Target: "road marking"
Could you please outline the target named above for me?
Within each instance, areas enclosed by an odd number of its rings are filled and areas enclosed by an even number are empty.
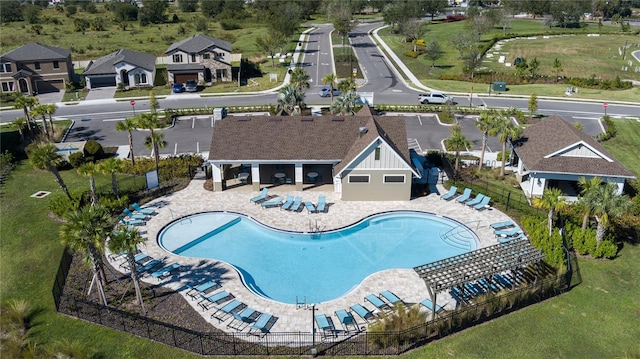
[[[422,123],[420,115],[417,116],[417,117],[421,126],[424,124]]]
[[[575,119],[592,120],[597,120],[601,119],[599,117],[595,118],[591,117],[587,117],[571,116]]]
[[[101,120],[104,122],[110,122],[123,121],[127,119],[125,118],[118,118],[114,119],[107,119]]]
[[[402,92],[402,90],[394,89],[392,89],[392,92],[397,92],[395,93]]]
[[[177,154],[177,145],[179,144],[175,143],[174,150],[174,156],[178,155]]]
[[[192,120],[192,129],[195,128],[195,117],[193,117]]]
[[[327,63],[321,63],[322,66],[328,66],[331,64]]]

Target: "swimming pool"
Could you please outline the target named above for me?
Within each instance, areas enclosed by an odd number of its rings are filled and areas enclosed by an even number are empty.
[[[337,230],[315,233],[289,232],[268,227],[248,217],[238,213],[216,212],[201,213],[181,218],[165,226],[158,235],[158,243],[166,250],[181,256],[219,260],[233,265],[242,276],[246,286],[257,294],[280,302],[293,304],[306,298],[306,303],[318,303],[334,299],[350,291],[369,275],[383,270],[397,268],[410,268],[467,252],[477,248],[477,235],[458,221],[423,212],[403,211],[393,211],[374,215],[350,226]]]

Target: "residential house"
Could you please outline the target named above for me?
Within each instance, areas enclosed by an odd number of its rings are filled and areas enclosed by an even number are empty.
[[[2,92],[18,92],[29,94],[63,91],[67,82],[72,82],[74,73],[70,50],[32,42],[0,55],[0,82]]]
[[[354,116],[340,117],[331,115],[319,116],[231,116],[216,122],[211,145],[208,162],[212,167],[214,191],[224,190],[226,181],[236,175],[232,170],[242,165],[254,190],[258,190],[262,187],[290,183],[297,191],[309,186],[330,185],[335,193],[340,193],[342,201],[375,200],[379,201],[410,200],[412,179],[419,176],[410,159],[404,118],[374,116],[366,105]]]
[[[525,128],[521,137],[512,143],[515,164],[517,165],[516,176],[520,181],[520,185],[528,198],[542,196],[545,189],[551,187],[559,188],[569,200],[575,200],[579,192],[577,183],[580,177],[584,177],[588,180],[597,176],[605,182],[615,183],[617,187],[617,192],[621,194],[626,179],[635,178],[634,174],[617,161],[611,154],[592,137],[584,133],[557,116],[550,116],[549,118]]]
[[[156,57],[152,55],[125,49],[124,48],[104,56],[94,61],[90,62],[83,73],[85,80],[87,89],[91,89],[108,86],[116,86],[120,83],[123,83],[125,87],[142,86],[153,86],[153,83],[156,71]]]
[[[188,80],[195,80],[199,83],[204,82],[208,83],[222,81],[232,81],[231,50],[231,43],[201,34],[197,34],[193,36],[172,44],[166,52],[168,58],[167,69],[169,83],[184,83]]]

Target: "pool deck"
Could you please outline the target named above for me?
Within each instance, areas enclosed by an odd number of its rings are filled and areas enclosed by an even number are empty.
[[[157,280],[149,275],[142,279],[146,282],[161,285],[180,291],[195,310],[214,326],[224,331],[236,332],[226,326],[232,321],[228,318],[221,323],[210,317],[215,308],[204,312],[186,293],[186,284],[194,285],[215,278],[222,286],[221,290],[225,290],[250,307],[260,312],[272,314],[277,319],[270,332],[312,332],[312,326],[310,306],[300,306],[273,301],[256,295],[244,286],[239,275],[233,267],[223,262],[177,256],[162,249],[156,239],[159,232],[164,226],[178,218],[194,213],[210,211],[231,211],[243,213],[269,226],[295,231],[308,232],[316,228],[327,230],[338,228],[354,223],[369,215],[390,210],[414,210],[430,212],[466,223],[479,237],[479,247],[497,244],[489,224],[509,220],[508,216],[493,208],[478,211],[453,200],[449,201],[441,200],[436,193],[409,201],[365,202],[341,201],[338,194],[330,191],[332,186],[324,186],[296,192],[293,185],[283,185],[268,189],[270,195],[297,195],[316,204],[319,194],[325,195],[328,206],[328,213],[308,213],[306,209],[296,213],[275,208],[263,209],[248,200],[257,195],[248,185],[221,192],[212,192],[204,189],[204,175],[200,171],[186,189],[156,199],[142,207],[155,209],[157,214],[149,218],[145,225],[138,227],[142,234],[148,238],[145,245],[140,248],[143,252],[168,264],[179,262],[182,266],[165,279]],[[389,290],[396,294],[406,303],[418,303],[428,297],[426,286],[413,269],[393,269],[372,274],[348,293],[339,298],[314,305],[316,314],[322,313],[332,317],[336,329],[341,329],[340,323],[334,312],[340,309],[347,309],[358,302],[373,312],[375,307],[364,300],[365,295]],[[437,299],[438,304],[448,309],[455,308],[455,301],[446,293],[439,293]],[[359,328],[367,324],[353,312]],[[349,269],[349,258],[345,258],[345,271]],[[113,262],[114,267],[119,268],[120,259]],[[442,186],[438,185],[441,193],[447,193]]]

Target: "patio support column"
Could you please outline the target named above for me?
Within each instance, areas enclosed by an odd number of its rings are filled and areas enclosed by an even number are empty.
[[[303,189],[303,181],[304,177],[303,170],[303,164],[301,163],[295,163],[295,185],[296,191],[302,191]]]
[[[254,191],[260,191],[260,177],[259,164],[255,163],[251,163],[251,169],[252,189]]]
[[[212,163],[212,172],[213,190],[216,191],[223,191],[222,184],[221,164],[217,163]]]

